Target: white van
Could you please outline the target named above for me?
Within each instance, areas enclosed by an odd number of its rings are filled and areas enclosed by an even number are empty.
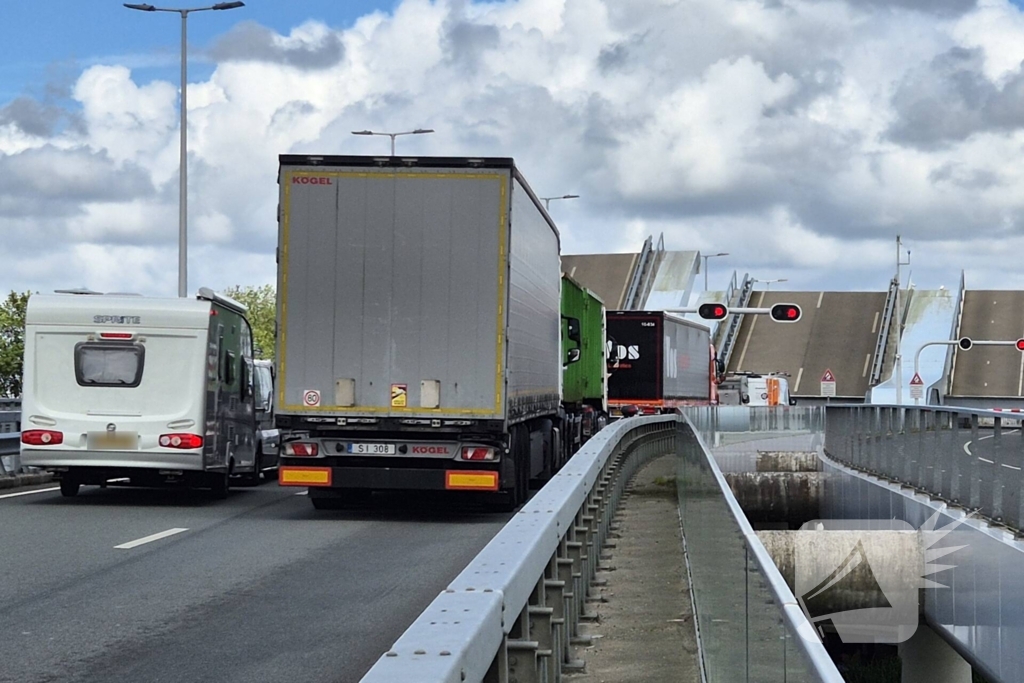
[[[260,470],[252,356],[252,335],[244,306],[204,288],[195,299],[86,294],[31,295],[26,314],[21,458],[24,464],[56,472],[63,496],[75,496],[83,483],[105,486],[112,480],[145,486],[173,484],[206,488],[226,497],[230,475],[240,475],[249,484],[259,483]]]
[[[788,381],[786,377],[774,373],[765,375],[754,373],[733,373],[720,383],[718,389],[719,405],[769,406],[778,406],[795,405],[795,400],[790,396]]]

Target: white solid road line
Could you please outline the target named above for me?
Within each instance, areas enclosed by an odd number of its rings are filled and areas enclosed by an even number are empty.
[[[59,490],[59,487],[52,487],[48,488],[40,489],[30,491],[26,491],[15,493],[0,495],[0,499],[11,498],[15,497],[31,495],[36,494],[55,491]]]
[[[974,441],[969,441],[964,444],[963,449],[966,454],[973,456],[973,454],[970,450],[969,447]],[[1016,433],[1020,431],[1019,429],[1012,429],[1008,431],[1003,433],[1006,436]],[[976,440],[980,441],[994,438],[995,434],[982,437]]]
[[[174,528],[135,540],[114,546],[115,549],[129,549],[174,535],[187,531],[187,528]]]

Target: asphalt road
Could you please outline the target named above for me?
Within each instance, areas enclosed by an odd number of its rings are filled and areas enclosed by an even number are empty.
[[[879,318],[886,299],[885,293],[865,292],[809,292],[757,291],[751,298],[750,307],[769,307],[777,303],[796,303],[802,307],[802,319],[794,324],[776,324],[767,316],[748,315],[744,318],[730,362],[730,371],[769,372],[784,372],[790,375],[790,391],[792,395],[816,396],[820,394],[820,380],[826,369],[831,369],[836,379],[837,396],[863,396],[868,388],[870,365],[877,342]]]
[[[24,683],[47,681],[101,682],[276,681],[357,681],[415,618],[506,522],[510,515],[451,508],[450,499],[382,497],[363,510],[318,513],[298,491],[267,482],[262,487],[234,490],[224,502],[178,491],[85,487],[77,499],[65,499],[53,490],[9,497],[0,492],[0,681]],[[137,545],[131,545],[159,533],[168,535]]]
[[[978,346],[966,352],[957,351],[952,394],[958,396],[1021,396],[1024,392],[1024,356],[1012,346],[992,347]],[[1004,291],[967,291],[965,295],[960,334],[975,340],[1004,341],[1013,341],[1024,336],[1024,292]]]

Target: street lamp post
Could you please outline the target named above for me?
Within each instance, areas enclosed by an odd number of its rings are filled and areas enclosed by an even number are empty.
[[[549,208],[550,201],[555,200],[565,200],[579,198],[579,195],[566,194],[566,195],[554,197],[544,197],[538,198],[544,202],[546,212]]]
[[[753,282],[761,282],[766,284],[766,291],[770,291],[770,285],[773,283],[781,283],[789,281],[787,278],[775,279],[764,280],[755,278],[751,278]]]
[[[377,135],[390,137],[391,141],[391,156],[395,157],[395,141],[396,137],[404,135],[412,135],[427,134],[435,132],[433,129],[416,129],[411,131],[390,133],[386,132],[376,132],[368,130],[358,131],[352,131],[352,135],[370,136]]]
[[[701,255],[701,258],[705,260],[703,265],[705,278],[705,285],[704,290],[707,291],[708,289],[708,259],[716,257],[721,257],[728,256],[730,253],[719,253],[715,254]]]
[[[227,10],[243,7],[245,2],[222,2],[211,6],[195,8],[159,8],[149,4],[135,4],[123,3],[128,9],[150,12],[175,12],[181,15],[181,84],[180,109],[181,129],[180,133],[179,202],[179,251],[178,296],[183,298],[187,296],[187,107],[187,18],[190,13],[211,10]]]

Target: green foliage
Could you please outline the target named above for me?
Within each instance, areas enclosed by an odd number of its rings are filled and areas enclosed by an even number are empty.
[[[245,305],[248,309],[247,317],[253,330],[255,353],[257,358],[273,360],[275,356],[276,342],[276,292],[273,285],[265,285],[260,287],[248,286],[244,287],[238,286],[229,287],[223,294]]]
[[[29,293],[19,293],[12,291],[0,305],[0,396],[14,398],[20,397],[22,392],[25,316]]]

